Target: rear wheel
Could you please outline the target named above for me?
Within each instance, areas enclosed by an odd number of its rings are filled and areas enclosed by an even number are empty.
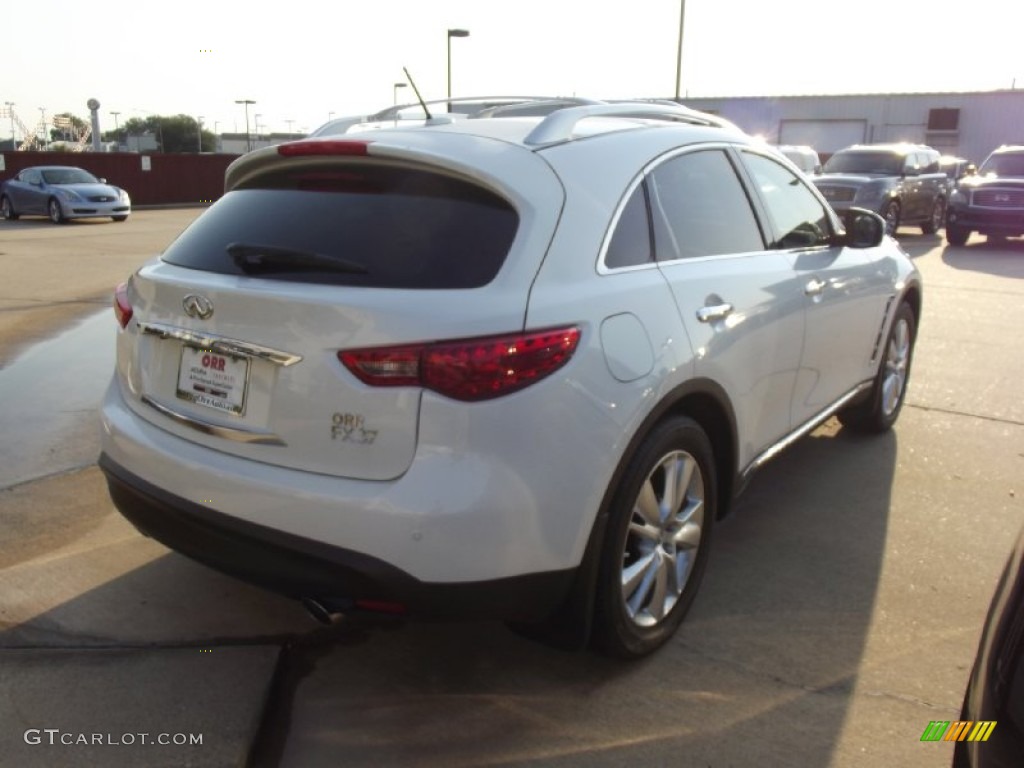
[[[50,220],[56,224],[62,224],[67,222],[60,204],[56,198],[50,198],[48,205],[48,211]]]
[[[645,656],[665,643],[675,632],[696,595],[704,570],[717,507],[716,472],[710,440],[698,424],[687,417],[675,417],[659,425],[645,440],[627,468],[612,502],[600,566],[595,607],[594,637],[598,645],[609,654],[625,658]]]
[[[945,201],[942,197],[935,199],[929,220],[921,226],[922,232],[928,235],[936,233],[939,228],[943,225],[945,214]]]
[[[904,303],[899,306],[893,319],[883,352],[884,356],[868,399],[862,403],[839,413],[839,420],[844,426],[863,432],[881,433],[890,429],[897,419],[903,405],[910,372],[915,336],[915,320],[913,312],[908,304]]]
[[[119,222],[117,223],[123,222],[127,220],[128,216],[124,215],[121,215],[117,216],[113,216],[112,219],[115,222]]]
[[[947,225],[945,234],[947,242],[951,245],[956,246],[964,246],[966,243],[970,234],[970,231],[956,226]]]
[[[4,220],[16,220],[20,217],[14,210],[13,206],[9,198],[5,194],[0,200],[0,214]]]

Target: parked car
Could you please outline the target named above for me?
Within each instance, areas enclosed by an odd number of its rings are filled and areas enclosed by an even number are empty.
[[[972,232],[978,232],[992,239],[1024,235],[1024,145],[1006,145],[995,150],[986,159],[976,174],[966,176],[959,182],[951,196],[946,225],[946,239],[953,246],[963,246]]]
[[[69,166],[36,166],[23,169],[12,178],[0,184],[0,212],[5,220],[15,220],[24,215],[48,216],[54,223],[62,223],[75,218],[111,217],[115,222],[124,222],[131,213],[130,197],[125,190],[109,184],[80,168]]]
[[[880,432],[893,426],[903,403],[921,305],[921,277],[875,213],[850,209],[841,221],[812,186],[771,150],[716,117],[681,107],[647,103],[589,103],[533,117],[470,119],[301,140],[251,152],[227,168],[225,195],[116,292],[117,368],[102,407],[102,466],[115,505],[142,531],[201,562],[300,599],[318,616],[362,610],[438,616],[498,617],[576,646],[590,638],[611,654],[640,657],[668,640],[695,599],[716,523],[754,472],[778,451],[835,413],[851,428]]]
[[[777,145],[775,148],[792,162],[803,172],[808,175],[814,175],[822,172],[822,165],[818,153],[811,147],[804,145]]]
[[[852,146],[834,153],[825,164],[822,175],[813,178],[814,182],[833,208],[839,211],[852,207],[862,207],[879,213],[886,221],[887,233],[894,234],[901,225],[918,224],[925,234],[933,234],[943,225],[947,197],[946,176],[939,168],[939,153],[928,146],[910,144],[873,144]]]
[[[1024,531],[1022,531],[998,584],[993,597],[964,699],[961,722],[994,723],[994,727],[985,727],[984,741],[973,734],[976,727],[963,730],[964,739],[955,741],[953,768],[1016,768],[1024,757]]]

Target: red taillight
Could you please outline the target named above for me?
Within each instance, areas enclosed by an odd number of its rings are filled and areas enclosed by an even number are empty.
[[[334,155],[359,155],[364,156],[368,154],[368,141],[352,140],[301,140],[282,144],[277,147],[278,154],[286,157],[301,156]]]
[[[133,315],[133,309],[128,298],[128,285],[126,281],[117,286],[114,293],[113,306],[115,316],[121,328],[125,328]]]
[[[411,346],[389,347],[342,351],[337,354],[342,363],[363,382],[372,386],[421,386],[457,400],[476,401],[497,397],[522,389],[554,372],[570,359],[579,341],[580,331],[576,326],[566,328]]]

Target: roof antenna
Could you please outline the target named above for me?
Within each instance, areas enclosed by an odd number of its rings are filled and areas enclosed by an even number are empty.
[[[419,102],[425,113],[426,120],[430,121],[433,119],[431,114],[416,85],[407,68],[403,66],[403,71],[414,91]]]

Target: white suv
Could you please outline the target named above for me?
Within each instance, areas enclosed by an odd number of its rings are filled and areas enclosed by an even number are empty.
[[[920,276],[875,214],[852,210],[844,224],[790,163],[726,122],[684,108],[648,103],[588,103],[537,117],[481,117],[302,140],[249,153],[228,168],[225,195],[114,295],[119,331],[117,369],[103,406],[102,466],[115,504],[142,531],[201,562],[300,599],[319,615],[368,609],[409,615],[498,617],[530,626],[553,641],[578,644],[591,637],[613,655],[642,656],[669,639],[696,595],[714,526],[756,467],[834,413],[857,428],[885,430],[895,421],[903,401],[921,303]]]

